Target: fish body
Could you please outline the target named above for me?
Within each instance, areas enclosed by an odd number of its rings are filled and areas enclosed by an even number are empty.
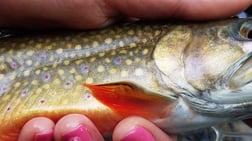
[[[252,75],[251,70],[251,53],[252,49],[250,40],[249,27],[252,23],[249,19],[237,20],[231,20],[202,23],[132,23],[116,25],[103,29],[87,31],[76,31],[32,33],[23,33],[0,39],[0,141],[15,141],[23,125],[33,117],[44,116],[56,121],[67,114],[74,113],[84,114],[94,122],[103,135],[110,134],[117,123],[122,119],[131,115],[138,115],[150,120],[166,131],[176,133],[187,131],[209,126],[231,120],[249,116],[251,97],[248,93],[252,91],[250,83]],[[237,93],[244,94],[243,98],[238,98]]]

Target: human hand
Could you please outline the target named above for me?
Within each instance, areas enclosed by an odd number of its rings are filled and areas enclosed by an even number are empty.
[[[38,27],[59,27],[80,28],[84,29],[91,28],[97,28],[106,26],[121,18],[137,18],[150,19],[171,18],[175,18],[195,20],[217,19],[232,16],[245,9],[252,4],[252,0],[244,0],[240,1],[236,0],[214,0],[216,1],[207,0],[133,0],[64,0],[0,0],[0,27],[21,27],[35,28]]]
[[[82,115],[76,114],[71,114],[66,116],[59,120],[56,124],[48,118],[41,117],[32,119],[25,124],[19,137],[19,141],[52,141],[53,139],[56,141],[104,141],[104,139],[98,130],[92,122],[86,117]],[[115,128],[113,134],[113,141],[170,141],[174,141],[176,137],[170,137],[160,129],[150,122],[140,117],[128,117],[120,122]]]

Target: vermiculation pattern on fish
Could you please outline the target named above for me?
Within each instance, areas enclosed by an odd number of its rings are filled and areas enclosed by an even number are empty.
[[[104,29],[81,32],[74,31],[70,32],[23,33],[0,39],[0,141],[15,141],[22,127],[29,119],[39,116],[46,116],[56,121],[65,115],[71,113],[80,113],[89,117],[104,135],[111,133],[115,125],[123,118],[130,115],[137,115],[147,118],[166,131],[176,133],[207,127],[233,119],[250,116],[248,112],[251,107],[252,96],[247,95],[251,90],[251,49],[249,40],[251,37],[252,21],[246,20],[229,20],[210,23],[190,24],[136,23],[116,25]],[[239,99],[240,93],[245,96]]]

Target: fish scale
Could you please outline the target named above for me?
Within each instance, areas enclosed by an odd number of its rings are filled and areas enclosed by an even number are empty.
[[[248,48],[251,44],[246,34],[247,27],[252,23],[250,19],[240,20],[230,19],[232,20],[196,23],[178,23],[154,22],[118,24],[103,29],[86,31],[45,31],[17,33],[8,37],[0,38],[0,122],[0,141],[16,141],[23,125],[33,117],[44,116],[57,122],[60,118],[67,114],[76,113],[83,114],[90,118],[104,136],[110,135],[116,124],[122,119],[128,116],[135,115],[141,116],[151,121],[167,132],[177,134],[211,126],[233,120],[238,120],[249,115],[251,105],[248,101],[252,101],[248,93],[252,90],[250,82],[251,78],[251,48]],[[223,133],[215,128],[214,132]],[[237,91],[242,97],[237,96]],[[245,109],[242,105],[247,105]]]

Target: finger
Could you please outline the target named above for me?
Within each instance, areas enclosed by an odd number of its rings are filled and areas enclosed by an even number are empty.
[[[76,140],[95,141],[102,141],[104,140],[102,136],[97,129],[93,123],[86,117],[82,115],[78,114],[72,114],[64,117],[57,122],[55,128],[55,135],[54,133],[55,139],[57,141],[65,141]]]
[[[165,18],[169,17],[187,19],[200,20],[215,19],[222,18],[234,15],[244,10],[252,4],[252,0],[245,0],[241,1],[233,0],[225,1],[227,0],[200,0],[202,1],[196,0],[129,0],[125,1],[109,0],[113,7],[117,8],[120,12],[129,16],[135,17],[146,18]]]
[[[47,118],[41,117],[37,117],[39,118],[35,118],[29,121],[24,125],[20,134],[19,137],[18,141],[52,141],[53,139],[53,134],[54,122]]]
[[[111,23],[119,16],[123,16],[139,18],[168,18],[173,17],[187,19],[213,19],[231,16],[245,9],[252,4],[252,0],[244,0],[240,1],[234,0],[214,0],[215,1],[207,0],[202,1],[196,0],[132,0],[126,0],[122,1],[116,0],[35,0],[10,0],[6,1],[0,1],[0,26],[24,26],[28,27],[49,26],[80,28],[94,28],[103,27]]]
[[[113,141],[134,141],[138,140],[153,141],[173,141],[177,140],[173,137],[169,136],[160,129],[157,127],[152,123],[140,117],[130,117],[121,121],[116,127],[113,134]]]

